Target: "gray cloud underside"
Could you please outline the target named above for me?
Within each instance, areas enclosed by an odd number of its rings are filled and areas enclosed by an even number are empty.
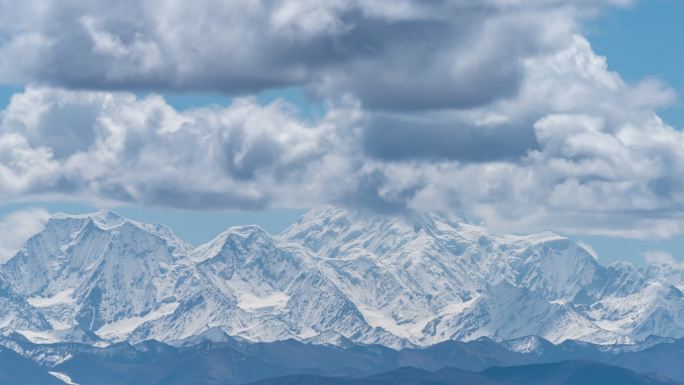
[[[684,231],[684,149],[683,135],[658,118],[656,109],[675,100],[674,92],[654,80],[629,85],[608,69],[604,58],[596,55],[581,34],[580,23],[603,6],[622,5],[625,1],[487,1],[267,2],[120,2],[106,9],[96,2],[0,4],[0,82],[32,84],[2,112],[0,131],[0,197],[6,200],[69,197],[111,204],[125,202],[197,209],[231,208],[308,207],[328,202],[383,211],[444,209],[465,212],[494,226],[516,231],[542,228],[637,237],[668,236]],[[137,97],[129,91],[210,90],[238,96],[294,84],[326,102],[326,112],[319,118],[303,118],[283,99],[263,106],[252,96],[236,98],[232,105],[177,111],[159,96]]]
[[[620,1],[527,1],[483,0],[427,1],[423,0],[365,1],[310,0],[304,1],[193,1],[120,1],[115,4],[84,0],[54,3],[0,1],[0,52],[4,59],[0,67],[0,79],[11,82],[33,82],[74,88],[120,90],[206,90],[237,94],[252,93],[276,87],[294,85],[304,86],[326,97],[348,92],[360,99],[366,108],[394,110],[460,108],[480,106],[516,93],[522,80],[524,59],[556,49],[558,42],[567,39],[575,28],[576,20],[602,6]]]

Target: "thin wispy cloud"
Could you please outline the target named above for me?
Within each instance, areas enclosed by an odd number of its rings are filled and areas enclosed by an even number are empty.
[[[671,254],[665,251],[659,250],[654,250],[643,253],[642,255],[646,263],[650,265],[671,266],[679,269],[684,268],[684,263],[679,261]]]
[[[26,209],[24,210],[18,210],[0,218],[0,264],[5,262],[15,255],[18,250],[22,248],[30,237],[42,231],[49,217],[49,213],[41,209]]]

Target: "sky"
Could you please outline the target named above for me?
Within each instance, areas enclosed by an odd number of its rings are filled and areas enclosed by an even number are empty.
[[[618,9],[603,14],[587,27],[588,37],[596,52],[608,58],[609,67],[626,80],[634,82],[649,77],[660,79],[669,85],[680,95],[684,92],[684,52],[680,49],[684,44],[682,17],[684,13],[684,0],[654,0],[637,2],[633,7]],[[660,115],[670,124],[679,129],[684,128],[684,106],[680,98],[673,106],[658,111]]]
[[[622,258],[641,264],[658,259],[684,260],[684,138],[683,73],[684,0],[507,1],[503,0],[428,2],[406,0],[367,2],[318,1],[255,3],[249,6],[203,0],[190,8],[181,1],[124,2],[110,9],[95,1],[76,1],[69,8],[28,1],[19,6],[0,1],[0,91],[0,219],[1,240],[26,237],[49,212],[83,213],[106,207],[139,221],[164,223],[193,244],[205,242],[231,225],[256,223],[275,234],[309,208],[330,204],[388,215],[405,210],[454,212],[480,221],[495,231],[517,233],[552,230],[584,243],[606,263]]]

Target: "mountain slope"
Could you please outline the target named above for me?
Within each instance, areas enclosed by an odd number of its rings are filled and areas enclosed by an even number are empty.
[[[491,373],[490,380],[530,379],[529,375],[536,373],[532,380],[549,377],[551,372],[559,378],[571,379],[576,373],[585,373],[585,378],[596,371],[585,364],[587,360],[604,363],[599,365],[598,374],[604,373],[604,365],[615,365],[642,373],[659,373],[656,377],[665,382],[663,375],[681,381],[681,341],[664,342],[647,349],[637,346],[603,346],[570,341],[557,346],[534,336],[501,344],[486,338],[468,342],[448,341],[425,348],[392,349],[379,345],[359,345],[346,342],[342,346],[313,344],[290,340],[267,343],[254,343],[229,336],[216,328],[206,333],[178,342],[174,346],[154,341],[131,344],[124,342],[101,347],[72,343],[48,344],[34,344],[17,334],[7,337],[0,337],[0,345],[8,347],[42,366],[41,370],[62,373],[81,385],[96,384],[131,384],[186,383],[209,384],[241,383],[271,377],[290,375],[329,375],[360,378],[409,366],[419,369],[433,371],[451,367],[466,371]],[[580,366],[562,366],[558,362],[581,362]],[[500,366],[494,370],[487,368]]]
[[[383,340],[396,344],[398,339],[385,332],[368,326],[352,303],[316,268],[304,248],[277,240],[254,226],[231,229],[203,247],[193,250],[164,227],[132,222],[108,211],[79,216],[57,215],[50,219],[43,231],[31,238],[19,253],[1,268],[10,283],[0,299],[10,298],[9,290],[16,290],[18,295],[12,294],[14,310],[7,318],[6,325],[33,338],[48,342],[73,337],[64,335],[73,330],[84,330],[106,340],[118,341],[128,339],[136,341],[153,338],[164,340],[182,339],[214,327],[220,327],[232,334],[255,340],[271,340],[309,337],[325,331],[335,331],[359,340]],[[24,325],[19,313],[36,312],[32,324]],[[20,297],[26,298],[30,305],[21,302]]]
[[[680,340],[659,344],[644,350],[625,353],[611,360],[612,364],[648,373],[657,373],[684,383],[684,368],[681,364],[684,360],[684,338]]]
[[[523,236],[499,235],[451,216],[412,213],[391,217],[328,208],[309,212],[282,234],[284,238],[312,249],[321,267],[350,299],[351,298],[371,325],[381,327],[418,345],[428,345],[451,338],[467,340],[487,336],[505,340],[536,334],[554,342],[573,339],[602,343],[636,342],[653,335],[680,337],[684,334],[684,306],[677,287],[661,279],[647,278],[644,273],[626,264],[603,267],[584,249],[568,239],[552,233]]]
[[[52,385],[64,385],[65,383],[57,378],[55,375],[51,375],[47,370],[30,360],[22,357],[11,350],[0,346],[0,384],[7,385],[24,385],[29,384]]]
[[[144,321],[172,311],[180,304],[177,295],[195,290],[196,284],[193,280],[192,269],[182,260],[189,250],[187,245],[173,236],[169,230],[160,226],[141,224],[124,219],[110,212],[101,212],[92,215],[76,216],[57,215],[50,219],[42,232],[29,239],[25,247],[2,267],[3,274],[10,279],[11,286],[47,318],[51,326],[45,339],[60,340],[59,332],[73,328],[80,328],[106,339],[121,340]]]
[[[633,385],[658,385],[675,384],[666,380],[660,380],[625,369],[588,361],[568,361],[563,363],[509,367],[494,367],[479,373],[449,368],[442,369],[436,372],[432,372],[411,368],[403,368],[377,375],[361,378],[320,377],[311,375],[288,376],[263,380],[250,384],[254,385],[386,385],[395,384],[418,385],[578,385],[601,385],[610,384]]]
[[[166,227],[132,221],[107,211],[86,215],[54,215],[40,233],[30,238],[23,249],[0,268],[1,333],[19,332],[37,342],[78,341],[94,344],[155,339],[162,341],[180,340],[215,329],[252,341],[307,340],[319,343],[351,342],[399,347],[426,346],[453,339],[471,341],[484,336],[503,341],[537,335],[556,343],[571,339],[603,344],[640,342],[654,336],[677,338],[684,337],[684,296],[679,288],[683,286],[677,268],[662,266],[640,269],[625,263],[602,266],[588,252],[567,238],[551,233],[522,236],[494,234],[484,228],[448,215],[408,213],[392,217],[328,208],[310,211],[280,236],[272,236],[256,226],[235,226],[204,245],[194,248],[178,238]]]
[[[5,330],[35,330],[48,329],[51,327],[49,323],[41,313],[27,302],[24,297],[16,293],[4,279],[0,275],[0,331]]]
[[[256,226],[243,226],[229,229],[214,240],[196,249],[189,259],[193,263],[195,274],[203,290],[200,296],[182,303],[177,311],[141,326],[133,335],[135,340],[154,338],[169,340],[184,338],[203,332],[210,328],[219,328],[229,334],[255,341],[272,341],[290,338],[304,339],[328,332],[346,336],[360,342],[383,342],[393,346],[402,344],[399,339],[383,330],[371,328],[351,301],[318,268],[308,250],[300,246],[274,238]]]

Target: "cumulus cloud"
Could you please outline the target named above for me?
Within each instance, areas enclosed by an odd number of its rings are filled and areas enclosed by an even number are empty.
[[[295,107],[281,100],[262,106],[252,98],[238,99],[228,107],[210,107],[181,112],[174,109],[158,96],[139,98],[129,93],[79,92],[42,88],[30,88],[14,96],[3,113],[0,134],[0,148],[7,147],[8,151],[0,151],[0,194],[8,198],[19,195],[61,194],[122,202],[131,202],[193,208],[262,208],[274,203],[285,204],[294,196],[323,195],[321,189],[334,186],[322,170],[347,173],[336,158],[345,155],[334,148],[352,139],[359,113],[356,103],[333,105],[324,117],[313,123],[297,118]]]
[[[41,231],[48,219],[49,215],[45,210],[39,209],[28,209],[24,210],[18,210],[0,218],[0,264],[5,262],[15,255],[18,250],[23,246],[27,239]]]
[[[625,5],[625,0],[562,1],[457,0],[452,1],[397,0],[363,1],[354,0],[256,1],[251,2],[206,0],[188,2],[179,0],[106,2],[95,0],[48,3],[36,0],[20,2],[0,1],[0,18],[0,82],[29,82],[83,89],[205,90],[234,94],[252,93],[276,87],[302,86],[326,98],[350,92],[369,109],[416,110],[478,107],[516,94],[523,79],[525,59],[541,53],[551,52],[568,41],[576,30],[578,21],[605,5]]]
[[[431,210],[456,210],[481,219],[493,227],[509,231],[552,229],[566,232],[641,237],[666,237],[683,232],[684,135],[663,122],[653,110],[675,97],[667,87],[652,81],[630,85],[608,70],[605,60],[594,53],[586,40],[577,35],[566,48],[525,62],[526,76],[517,99],[500,101],[486,108],[422,114],[427,121],[460,121],[471,126],[477,140],[442,129],[443,143],[403,135],[401,130],[373,140],[390,142],[395,151],[422,151],[421,156],[378,154],[372,143],[376,112],[363,110],[361,102],[352,97],[328,103],[326,114],[320,118],[300,118],[295,107],[282,99],[263,106],[251,97],[236,99],[231,105],[177,111],[158,96],[138,97],[129,93],[71,91],[33,86],[14,96],[2,114],[0,144],[8,150],[0,152],[0,194],[7,198],[59,194],[109,202],[123,202],[191,208],[262,208],[276,206],[301,207],[330,203],[365,207],[386,213],[404,209]],[[516,156],[494,156],[498,140],[515,142],[515,133],[531,143],[506,152]],[[439,151],[450,151],[450,144],[462,150],[460,158]],[[482,132],[509,132],[488,140]]]
[[[531,120],[519,121],[495,121],[491,122],[474,120],[466,114],[455,112],[441,112],[439,113],[413,114],[371,114],[363,131],[363,141],[364,151],[373,158],[388,161],[398,161],[417,160],[430,161],[451,160],[469,163],[479,163],[506,160],[516,160],[526,155],[531,150],[539,147]]]
[[[474,1],[285,1],[238,3],[203,0],[191,5],[178,1],[121,3],[104,9],[95,1],[9,5],[0,1],[0,28],[0,80],[33,83],[13,97],[0,120],[0,196],[4,199],[61,196],[113,203],[121,202],[201,209],[223,208],[308,207],[332,202],[390,213],[404,209],[458,211],[505,231],[553,230],[577,233],[627,236],[637,238],[666,237],[684,232],[684,135],[658,118],[657,109],[676,101],[676,94],[664,84],[648,79],[631,85],[609,70],[606,59],[596,54],[581,33],[580,23],[606,5],[628,6],[629,1],[492,0]],[[287,85],[298,86],[325,100],[324,116],[304,118],[297,113],[297,107],[283,100],[261,105],[254,96],[238,97],[229,105],[177,111],[158,95],[136,96],[135,90],[212,90],[232,94],[250,93]]]
[[[448,201],[450,205],[474,211],[492,225],[507,228],[552,228],[575,233],[579,232],[636,237],[666,237],[681,232],[682,197],[680,193],[683,138],[681,133],[664,123],[653,111],[658,106],[672,102],[676,95],[666,87],[653,81],[632,85],[625,84],[618,75],[609,71],[604,58],[597,56],[585,39],[577,35],[572,44],[556,53],[538,57],[526,63],[527,75],[518,99],[499,102],[490,108],[469,112],[471,121],[497,125],[528,121],[536,142],[520,159],[511,161],[495,160],[477,164],[465,164],[461,162],[432,162],[420,168],[431,182],[425,199],[421,191],[411,204],[430,207],[451,197]],[[473,150],[488,151],[486,145],[478,145]]]

